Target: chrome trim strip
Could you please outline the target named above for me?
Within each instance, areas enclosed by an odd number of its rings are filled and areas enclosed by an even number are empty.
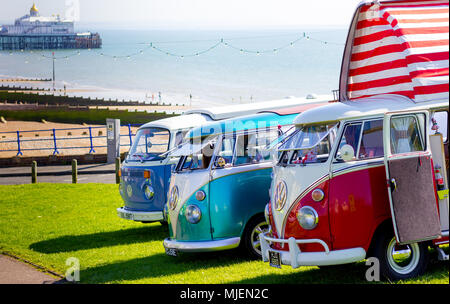
[[[332,172],[332,177],[334,177],[339,176],[344,174],[358,171],[372,168],[384,166],[384,161],[382,160],[380,161],[372,161],[374,162],[356,164],[345,168],[342,168]]]
[[[137,221],[147,221],[152,222],[161,221],[164,219],[163,212],[161,211],[148,212],[134,211],[125,210],[124,207],[119,207],[121,208],[117,208],[117,216],[123,219]]]
[[[240,243],[240,237],[233,238],[219,240],[209,241],[195,241],[197,242],[171,240],[170,238],[166,238],[163,242],[164,248],[175,249],[181,252],[202,252],[219,251],[223,250],[232,249],[238,247]]]

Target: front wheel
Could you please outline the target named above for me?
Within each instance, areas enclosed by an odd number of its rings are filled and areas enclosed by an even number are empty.
[[[243,236],[241,246],[251,258],[256,259],[261,259],[262,256],[260,243],[259,238],[260,235],[268,231],[269,226],[265,219],[264,215],[258,215],[250,220],[246,226]]]
[[[378,236],[375,247],[374,256],[380,261],[380,270],[383,277],[390,280],[396,280],[407,279],[419,276],[425,272],[428,262],[428,246],[425,242],[402,245],[397,244],[396,239],[392,232],[384,232]]]

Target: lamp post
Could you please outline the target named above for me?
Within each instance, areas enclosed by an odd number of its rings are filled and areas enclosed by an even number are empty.
[[[53,78],[52,76],[53,84],[53,92],[55,89],[55,54],[56,53],[52,52],[52,56],[53,68]]]

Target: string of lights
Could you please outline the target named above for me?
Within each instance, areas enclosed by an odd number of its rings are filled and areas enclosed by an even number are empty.
[[[233,40],[238,40],[262,38],[275,37],[280,37],[280,35],[263,36],[253,37],[241,37],[216,40],[211,39],[183,41],[165,41],[145,43],[139,43],[146,45],[146,47],[132,53],[121,55],[113,55],[98,51],[93,51],[97,55],[114,59],[114,60],[126,58],[127,59],[144,54],[147,50],[153,50],[166,55],[179,58],[194,57],[205,54],[221,46],[224,46],[237,51],[241,53],[261,55],[262,54],[274,53],[293,46],[302,41],[311,41],[323,44],[324,45],[334,45],[343,46],[343,43],[331,42],[311,37],[305,31],[299,38],[297,33],[297,38],[281,46],[273,48],[260,50],[249,49],[240,47],[229,42]],[[201,42],[205,42],[210,41],[215,42],[211,46],[201,50],[190,53],[181,54],[159,47],[158,44],[171,43]],[[40,54],[41,59],[60,60],[66,60],[81,55],[81,51],[78,51],[72,54],[61,56],[55,56],[54,53],[50,56],[44,54]],[[14,53],[10,52],[10,56]],[[91,51],[91,48],[86,50]],[[25,62],[28,63],[28,58]],[[34,53],[32,50],[30,53]]]

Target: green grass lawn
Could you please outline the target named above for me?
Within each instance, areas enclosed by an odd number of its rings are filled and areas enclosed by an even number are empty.
[[[259,261],[247,260],[238,250],[203,254],[183,254],[176,258],[165,256],[162,240],[168,235],[167,227],[158,223],[150,224],[135,223],[117,218],[115,209],[123,205],[116,185],[94,184],[34,184],[36,185],[0,186],[0,251],[11,253],[62,274],[66,273],[66,258],[75,257],[79,259],[81,268],[80,275],[81,283],[365,283],[365,263],[363,262],[333,269],[320,269],[316,267],[304,267],[294,270],[286,266],[279,270]],[[440,283],[449,284],[449,273],[448,262],[433,261],[424,277],[399,283]]]

